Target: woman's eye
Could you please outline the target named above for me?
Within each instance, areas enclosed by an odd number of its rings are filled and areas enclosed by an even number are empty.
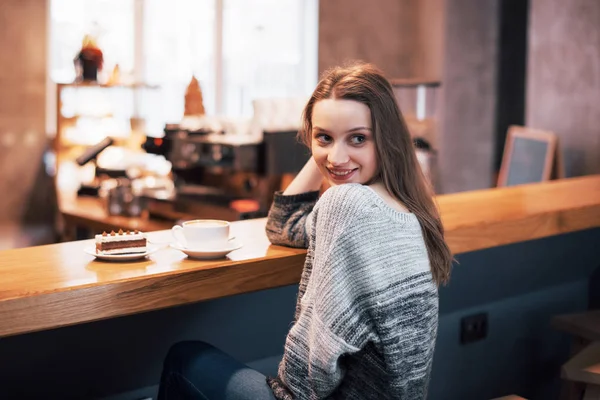
[[[319,134],[315,136],[315,138],[319,143],[323,144],[327,144],[331,142],[331,138],[329,135],[323,134]]]
[[[366,138],[364,135],[356,135],[351,138],[352,144],[357,145],[359,145],[365,142]]]

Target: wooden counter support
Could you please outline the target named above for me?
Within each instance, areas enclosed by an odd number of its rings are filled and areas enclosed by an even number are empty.
[[[92,241],[80,241],[0,252],[0,337],[104,319],[297,283],[300,277],[305,255],[305,250],[270,245],[264,233],[265,218],[232,223],[232,233],[245,244],[242,248],[230,254],[228,259],[212,261],[193,261],[174,249],[166,248],[155,253],[148,260],[124,263],[110,263],[97,261],[82,250]],[[600,226],[600,175],[532,185],[461,193],[437,197],[446,230],[447,240],[455,253],[472,251]],[[90,199],[75,201],[61,209],[64,216],[83,223],[96,223],[101,230],[113,223],[126,224],[124,220],[107,220],[101,208]],[[157,244],[171,241],[170,231],[158,231],[149,233],[149,239]],[[79,205],[87,203],[87,207],[96,207],[93,212]],[[142,228],[126,225],[125,229]]]

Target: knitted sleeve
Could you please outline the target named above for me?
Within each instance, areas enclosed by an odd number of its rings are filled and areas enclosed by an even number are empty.
[[[269,212],[266,227],[266,234],[271,243],[284,246],[304,248],[308,248],[308,237],[306,228],[306,224],[309,219],[308,217],[316,203],[319,197],[319,192],[315,191],[294,195],[284,195],[279,192],[275,193],[274,200]]]
[[[311,243],[307,257],[312,258],[312,272],[304,295],[301,299],[300,313],[286,340],[286,350],[279,372],[285,371],[285,384],[295,393],[303,393],[302,398],[320,399],[329,397],[341,383],[345,374],[344,357],[358,352],[370,341],[375,341],[375,331],[361,300],[361,288],[368,277],[368,260],[362,256],[361,245],[367,238],[360,234],[360,226],[368,222],[368,212],[351,192],[356,189],[347,184],[327,190],[314,210]],[[302,343],[301,352],[297,346]]]

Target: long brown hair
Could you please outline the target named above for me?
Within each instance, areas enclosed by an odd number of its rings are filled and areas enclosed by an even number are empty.
[[[427,182],[419,165],[409,131],[397,104],[391,85],[378,68],[370,64],[356,62],[347,66],[335,67],[325,72],[305,107],[303,115],[303,128],[300,133],[305,144],[310,147],[312,132],[312,116],[314,104],[320,100],[332,98],[358,101],[368,106],[370,110],[378,161],[378,170],[372,182],[382,182],[389,193],[399,200],[417,217],[422,229],[429,257],[433,279],[438,285],[446,283],[449,279],[453,256],[444,238],[444,231],[437,208],[433,199],[433,190]]]

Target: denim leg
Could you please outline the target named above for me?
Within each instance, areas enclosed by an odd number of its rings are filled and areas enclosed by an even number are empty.
[[[266,382],[265,376],[241,363],[222,351],[206,343],[198,341],[188,341],[177,343],[171,347],[164,362],[159,391],[158,400],[246,400],[275,399],[270,388]]]

